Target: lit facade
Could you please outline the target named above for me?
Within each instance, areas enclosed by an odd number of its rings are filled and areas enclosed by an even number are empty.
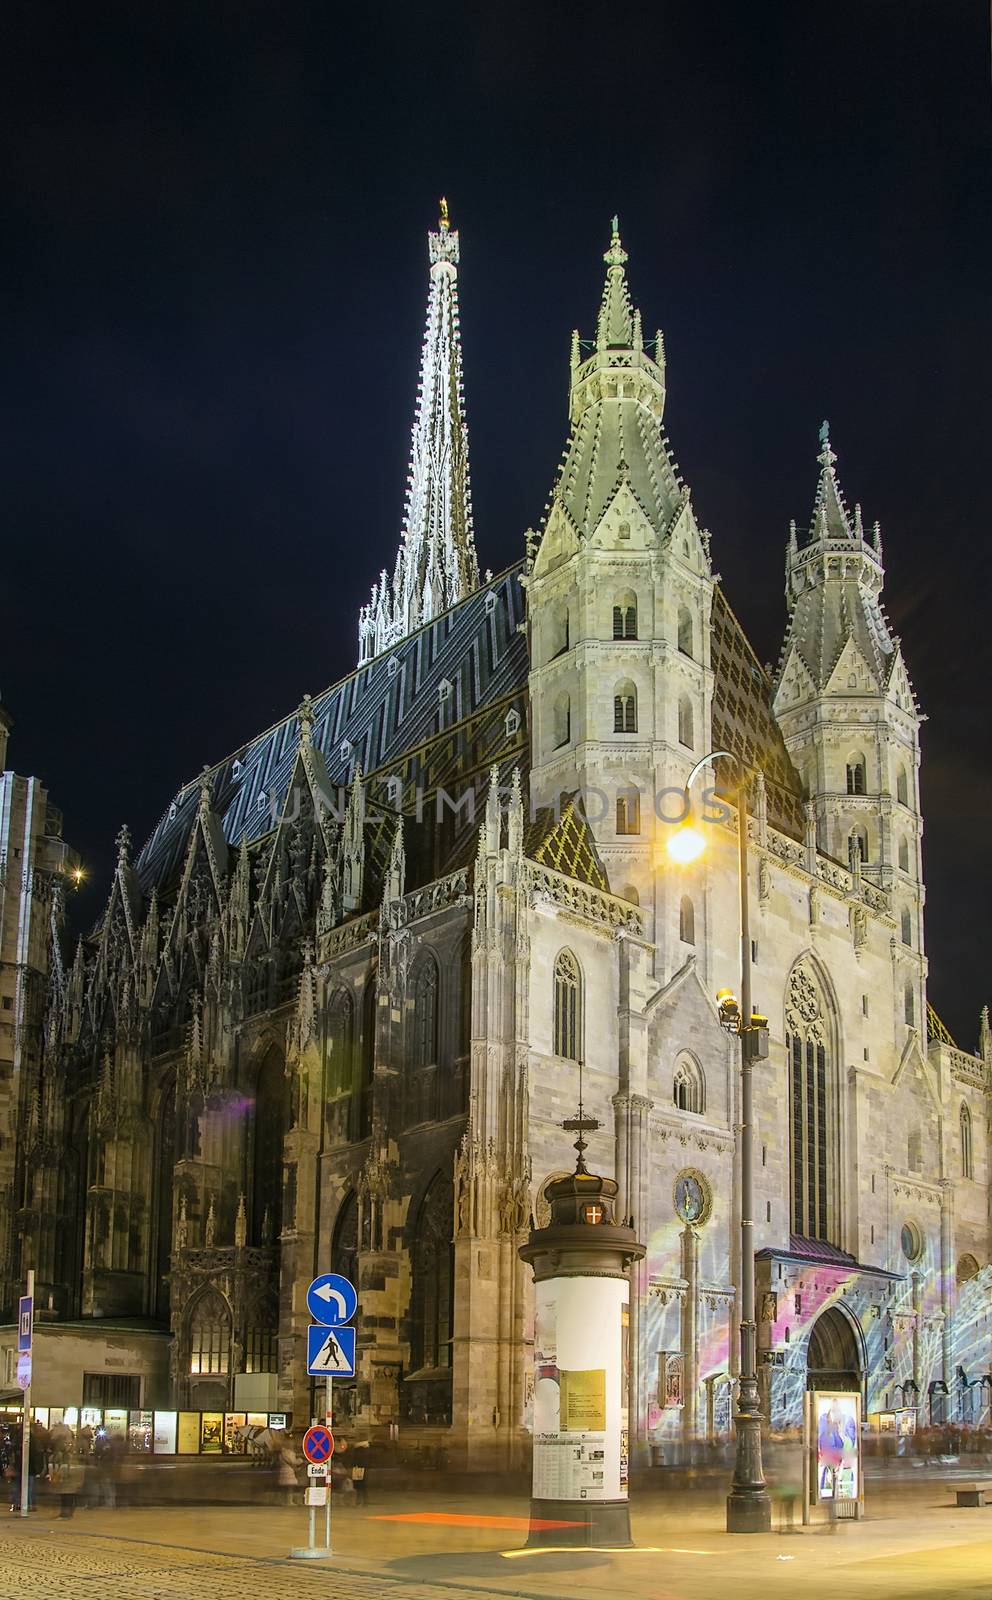
[[[810,529],[787,540],[787,634],[776,672],[761,668],[725,596],[663,430],[667,363],[661,333],[645,340],[615,226],[594,338],[573,337],[568,438],[546,516],[513,568],[480,584],[472,532],[456,294],[458,243],[446,220],[431,238],[428,320],[404,533],[393,580],[382,579],[361,618],[359,669],[179,790],[137,857],[123,832],[105,916],[67,971],[53,962],[43,1076],[52,1119],[43,1158],[80,1179],[60,1192],[59,1227],[77,1254],[50,1252],[30,1218],[9,1248],[8,1284],[30,1264],[63,1318],[143,1317],[169,1330],[172,1402],[190,1407],[316,1409],[305,1367],[306,1283],[329,1266],[355,1277],[361,1289],[358,1380],[335,1386],[335,1408],[373,1438],[395,1423],[408,1443],[443,1447],[468,1466],[519,1461],[527,1450],[533,1295],[516,1248],[545,1209],[544,1184],[571,1164],[561,1121],[575,1111],[581,1062],[593,1168],[611,1176],[648,1252],[631,1274],[632,1440],[641,1454],[727,1433],[737,1340],[737,1044],[719,1028],[714,992],[738,981],[736,812],[730,804],[706,829],[708,850],[678,869],[663,848],[689,770],[711,748],[729,748],[751,766],[749,851],[754,1002],[770,1018],[770,1060],[756,1071],[759,1352],[766,1411],[775,1427],[797,1423],[810,1374],[863,1386],[867,1409],[978,1416],[990,1361],[987,1096],[992,1057],[986,1019],[975,1053],[959,1050],[927,1007],[918,775],[920,718],[901,649],[884,616],[881,536],[847,508],[824,428]]]

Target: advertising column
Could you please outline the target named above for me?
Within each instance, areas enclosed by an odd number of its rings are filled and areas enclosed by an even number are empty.
[[[534,1416],[532,1500],[529,1545],[630,1545],[628,1482],[629,1265],[646,1253],[631,1229],[615,1225],[616,1182],[585,1172],[581,1152],[578,1171],[546,1187],[552,1213],[549,1227],[533,1231],[519,1253],[533,1267],[535,1278]]]

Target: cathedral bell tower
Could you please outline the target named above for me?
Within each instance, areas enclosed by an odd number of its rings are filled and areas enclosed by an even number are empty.
[[[540,535],[529,535],[527,584],[531,663],[532,797],[537,805],[554,805],[560,796],[580,791],[612,891],[659,911],[664,876],[657,871],[661,842],[657,809],[675,808],[686,775],[707,746],[711,699],[709,638],[712,579],[707,535],[700,529],[662,428],[666,389],[664,345],[660,331],[646,346],[639,311],[632,307],[626,276],[627,255],[614,219],[594,340],[572,336],[568,439]]]
[[[791,526],[786,561],[787,632],[775,679],[774,710],[790,754],[804,782],[820,850],[850,866],[890,895],[895,924],[894,953],[902,969],[897,993],[903,998],[898,1021],[923,1029],[925,976],[921,852],[922,825],[918,783],[920,714],[897,637],[891,628],[881,600],[885,577],[879,524],[866,536],[859,504],[849,512],[838,479],[826,422],[820,430],[820,473],[810,527],[804,535]]]

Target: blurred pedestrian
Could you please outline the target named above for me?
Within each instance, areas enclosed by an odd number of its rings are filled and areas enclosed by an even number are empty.
[[[73,1453],[59,1466],[56,1489],[61,1501],[59,1519],[68,1519],[73,1517],[79,1496],[83,1491],[86,1473],[86,1467],[83,1460],[77,1453]]]
[[[278,1481],[284,1497],[284,1503],[288,1506],[295,1505],[299,1485],[298,1474],[301,1458],[295,1446],[294,1438],[291,1434],[287,1434],[279,1453]]]

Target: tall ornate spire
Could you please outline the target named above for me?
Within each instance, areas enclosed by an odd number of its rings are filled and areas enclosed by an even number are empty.
[[[429,233],[429,286],[426,329],[421,366],[402,539],[392,580],[383,572],[359,618],[359,661],[372,658],[478,588],[479,576],[473,533],[468,458],[468,435],[464,411],[457,283],[459,235],[450,225],[447,202],[441,198],[438,231]]]

